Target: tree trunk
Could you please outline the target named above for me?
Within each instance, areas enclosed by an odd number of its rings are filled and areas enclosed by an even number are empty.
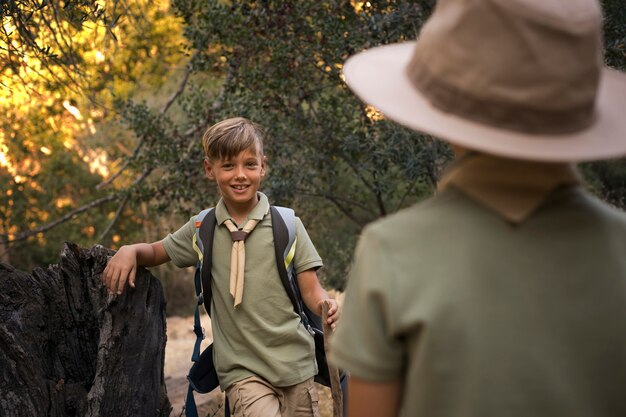
[[[101,282],[101,275],[111,251],[98,245],[89,250],[67,242],[62,251],[59,264],[50,266],[45,270],[37,267],[30,275],[5,264],[0,264],[0,417],[29,416],[70,417],[169,416],[171,409],[164,383],[164,355],[166,338],[165,303],[160,282],[143,268],[139,268],[135,289],[129,288],[120,296],[109,296]]]

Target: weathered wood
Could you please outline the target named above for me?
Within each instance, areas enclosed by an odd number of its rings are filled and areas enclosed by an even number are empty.
[[[340,376],[338,368],[329,362],[328,364],[331,386],[331,393],[333,401],[333,417],[343,417],[343,394],[340,380]],[[329,305],[325,302],[322,305],[322,318],[324,338],[324,348],[328,356],[329,348],[329,341],[333,331],[327,322]]]
[[[59,264],[50,266],[46,269],[35,269],[32,274],[19,271],[6,264],[0,264],[0,417],[25,416],[71,417],[169,416],[171,409],[164,383],[164,353],[166,338],[165,303],[161,284],[147,270],[139,268],[135,289],[129,288],[120,297],[108,295],[101,281],[101,274],[111,251],[98,245],[88,250],[67,242],[62,251]]]

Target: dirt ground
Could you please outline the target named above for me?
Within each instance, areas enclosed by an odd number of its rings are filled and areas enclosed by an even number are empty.
[[[191,355],[196,338],[193,332],[193,317],[174,317],[167,318],[167,341],[165,353],[165,381],[169,399],[173,407],[170,417],[184,416],[184,404],[188,388],[186,376],[191,366]],[[223,394],[216,390],[209,394],[195,395],[196,402],[200,416],[223,416],[222,406],[223,402]],[[333,413],[332,406],[332,400],[329,388],[318,385],[320,400],[320,409],[321,417],[332,417]],[[208,345],[212,337],[209,317],[203,314],[201,320],[206,332],[206,338],[202,344],[202,350]]]

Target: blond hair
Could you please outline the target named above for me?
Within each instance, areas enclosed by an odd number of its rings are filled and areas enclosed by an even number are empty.
[[[204,134],[202,140],[205,156],[208,160],[227,159],[231,159],[243,151],[253,149],[261,156],[264,156],[263,147],[264,133],[262,128],[254,122],[242,117],[236,117],[223,120],[208,128]]]

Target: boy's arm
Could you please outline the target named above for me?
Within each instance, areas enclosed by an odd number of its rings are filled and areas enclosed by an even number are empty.
[[[330,298],[328,294],[321,286],[316,273],[314,269],[308,269],[297,274],[298,283],[303,301],[309,309],[320,316],[322,315],[322,303],[326,301],[329,305],[328,316],[328,323],[334,331],[336,321],[339,319],[339,309],[336,300]]]
[[[357,378],[352,375],[348,381],[347,406],[347,417],[394,417],[398,416],[400,404],[401,390],[401,380],[378,383]]]
[[[121,247],[109,261],[102,275],[103,282],[110,293],[122,294],[127,281],[131,287],[135,288],[135,281],[136,271],[138,266],[153,267],[168,262],[170,258],[165,250],[162,241],[151,243],[140,243]]]

